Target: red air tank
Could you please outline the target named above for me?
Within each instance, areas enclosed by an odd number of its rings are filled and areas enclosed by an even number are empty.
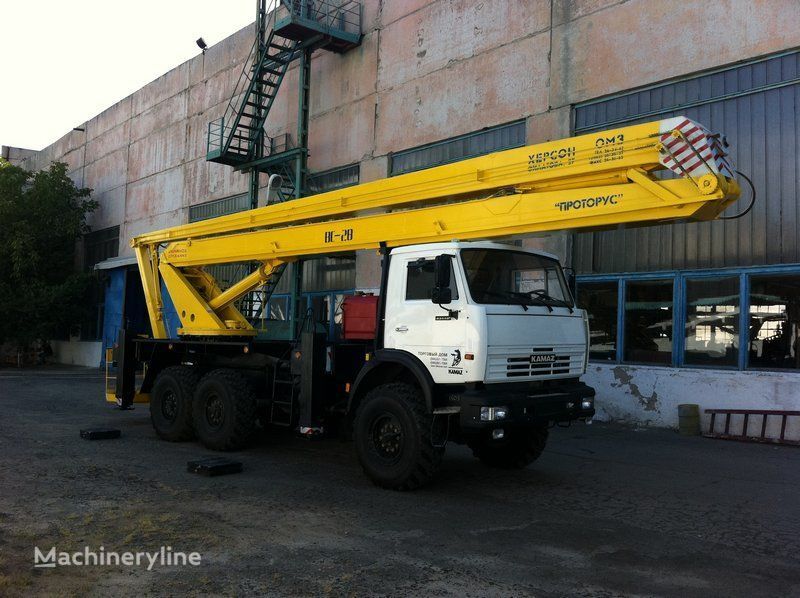
[[[347,340],[368,340],[376,338],[378,297],[370,294],[346,296],[342,304],[343,338]]]

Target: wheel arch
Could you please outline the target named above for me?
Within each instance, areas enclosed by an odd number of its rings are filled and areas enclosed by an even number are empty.
[[[430,373],[419,358],[406,351],[394,349],[382,349],[375,352],[372,358],[362,367],[351,388],[348,399],[347,414],[352,418],[356,412],[363,398],[369,390],[383,383],[393,381],[408,381],[419,387],[424,398],[426,407],[429,412],[433,412],[433,404],[434,382]]]

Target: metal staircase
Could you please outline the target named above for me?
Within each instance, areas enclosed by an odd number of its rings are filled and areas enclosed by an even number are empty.
[[[299,42],[281,37],[270,25],[266,40],[256,39],[223,116],[208,124],[207,160],[236,167],[256,159],[258,150],[263,148],[263,143],[267,138],[263,129],[268,114],[290,63],[294,57]],[[270,13],[270,24],[274,24],[277,10]]]
[[[238,170],[281,175],[285,183],[280,193],[287,198],[302,196],[307,151],[306,142],[307,112],[308,73],[310,53],[317,48],[342,53],[361,44],[361,3],[351,0],[279,0],[270,12],[266,0],[260,0],[256,25],[257,35],[223,116],[209,123],[206,160],[231,166]],[[293,146],[288,135],[279,143],[265,134],[264,125],[291,62],[297,58],[306,58],[301,66],[300,121],[297,144]]]

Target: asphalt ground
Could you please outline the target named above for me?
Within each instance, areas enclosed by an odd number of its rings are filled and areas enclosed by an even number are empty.
[[[464,447],[449,444],[440,475],[429,487],[405,494],[376,488],[361,473],[352,444],[334,439],[311,442],[284,435],[263,435],[252,449],[231,455],[243,462],[244,472],[211,479],[186,472],[186,461],[211,454],[196,443],[171,444],[156,439],[146,406],[127,412],[113,410],[103,402],[103,382],[96,370],[48,368],[0,371],[0,595],[166,595],[619,596],[800,596],[800,449],[682,437],[671,431],[596,424],[553,429],[545,454],[527,470],[512,472],[487,469]],[[66,566],[34,568],[34,547],[46,551],[158,551],[161,547],[202,556],[198,566]],[[88,441],[79,438],[80,428],[111,425],[123,431],[118,440]]]

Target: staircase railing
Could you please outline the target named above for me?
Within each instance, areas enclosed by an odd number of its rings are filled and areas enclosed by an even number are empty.
[[[297,16],[315,21],[326,29],[331,30],[343,31],[348,33],[357,34],[361,33],[361,3],[357,0],[284,0],[280,3]]]
[[[230,138],[233,134],[234,126],[225,122],[231,123],[233,115],[238,111],[241,98],[249,89],[253,74],[256,53],[260,50],[259,44],[260,40],[256,39],[251,47],[230,99],[227,104],[223,116],[208,123],[208,141],[207,152],[218,151],[222,153],[229,149],[233,149],[238,152],[247,153],[247,140],[240,140],[235,146]],[[225,142],[230,139],[230,143]]]
[[[250,153],[252,142],[261,142],[264,136],[262,132],[253,136],[246,136],[238,135],[239,122],[252,87],[253,80],[261,68],[265,67],[271,60],[268,54],[268,48],[266,44],[262,46],[260,38],[256,37],[247,57],[230,99],[227,104],[223,116],[208,123],[207,150],[209,154],[215,151],[224,154],[231,151],[244,157]],[[275,23],[280,7],[288,7],[289,0],[280,0],[269,14],[265,29],[269,34],[268,44],[273,35]]]

